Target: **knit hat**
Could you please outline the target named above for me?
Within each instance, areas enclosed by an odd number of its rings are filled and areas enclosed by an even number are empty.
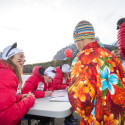
[[[75,42],[83,39],[94,38],[95,38],[94,28],[93,27],[91,23],[87,21],[84,20],[80,22],[76,25],[73,35]]]
[[[68,64],[63,64],[62,67],[62,72],[67,73],[67,72],[71,72],[70,67]]]
[[[56,71],[54,67],[49,67],[45,70],[44,74],[51,77],[52,78],[54,78],[56,73]]]
[[[23,51],[17,48],[15,47],[17,47],[17,43],[12,44],[14,45],[10,45],[3,50],[2,55],[2,59],[5,60],[6,60],[11,57],[18,53],[23,52]]]

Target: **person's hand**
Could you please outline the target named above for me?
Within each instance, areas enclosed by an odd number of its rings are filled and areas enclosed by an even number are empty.
[[[45,91],[45,97],[51,96],[52,95],[52,91]]]
[[[27,97],[31,95],[31,96],[35,98],[35,95],[31,92],[29,92],[27,96]]]
[[[28,94],[22,94],[21,96],[21,100],[24,99],[24,98],[29,96],[30,95],[34,97],[35,99],[35,95],[33,93],[29,92]]]
[[[21,100],[25,98],[25,96],[26,98],[28,94],[22,94],[21,96]]]

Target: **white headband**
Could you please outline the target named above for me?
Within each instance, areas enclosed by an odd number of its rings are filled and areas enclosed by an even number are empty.
[[[3,57],[0,57],[4,60],[6,60],[18,53],[23,52],[23,51],[17,48],[16,49],[17,43],[13,43],[15,44],[9,46],[4,49],[1,55]],[[14,47],[15,47],[15,48],[14,49]]]
[[[56,73],[55,68],[53,67],[49,67],[45,70],[44,74],[51,77],[52,78],[54,78]],[[53,71],[54,71],[54,72],[53,73]]]

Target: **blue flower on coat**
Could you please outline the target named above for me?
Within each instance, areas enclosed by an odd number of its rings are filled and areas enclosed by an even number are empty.
[[[73,67],[76,63],[78,59],[76,56],[72,62]]]
[[[115,92],[113,85],[119,84],[118,83],[118,78],[116,74],[113,74],[109,75],[110,73],[110,71],[108,67],[106,66],[105,65],[104,70],[103,72],[99,67],[100,75],[102,80],[101,81],[102,91],[106,89],[107,87],[110,92],[112,96]]]
[[[95,118],[95,111],[96,99],[94,99],[94,107],[91,113]]]

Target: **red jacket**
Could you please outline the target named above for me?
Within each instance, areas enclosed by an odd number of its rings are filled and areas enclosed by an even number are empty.
[[[122,56],[125,61],[125,22],[123,23],[122,23],[118,32],[117,41],[118,39],[118,46]]]
[[[21,119],[33,105],[35,101],[35,99],[31,96],[29,96],[21,100],[21,95],[16,95],[17,91],[18,83],[19,85],[18,80],[15,73],[14,72],[11,67],[7,68],[3,67],[3,65],[0,59],[0,125],[15,125],[20,124],[20,121]]]
[[[52,83],[48,83],[48,85],[45,83],[44,78],[41,74],[41,77],[38,72],[38,71],[40,67],[41,66],[38,66],[34,67],[34,68],[32,72],[33,73],[25,82],[23,87],[21,91],[22,94],[34,91],[33,94],[34,94],[36,98],[43,98],[45,94],[45,92],[46,90],[53,91],[53,87]]]
[[[64,89],[69,86],[70,82],[70,79],[66,80],[65,84],[64,82],[63,84],[63,73],[60,68],[60,66],[58,67],[56,67],[56,75],[54,79],[52,80],[54,88],[54,90]]]

